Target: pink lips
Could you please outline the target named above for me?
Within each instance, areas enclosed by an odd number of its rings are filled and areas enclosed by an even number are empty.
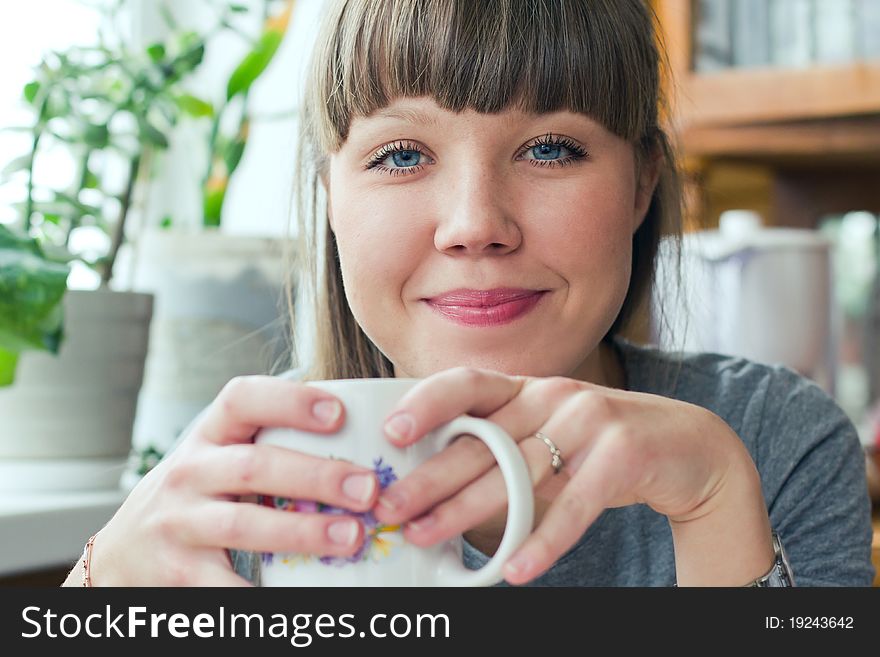
[[[452,290],[435,297],[425,300],[430,307],[447,318],[462,325],[479,327],[504,325],[531,311],[544,295],[547,290],[537,290],[513,288],[497,288],[490,290],[480,290],[460,289]]]

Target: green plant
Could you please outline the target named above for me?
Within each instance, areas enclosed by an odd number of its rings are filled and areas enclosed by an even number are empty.
[[[62,339],[62,319],[60,303],[65,290],[69,266],[48,260],[36,240],[16,234],[0,223],[0,385],[7,385],[13,382],[19,352],[28,349],[41,349],[56,352]]]
[[[47,53],[23,91],[23,99],[32,111],[33,121],[29,126],[8,129],[28,133],[29,151],[7,163],[0,173],[0,184],[21,184],[24,198],[17,208],[19,219],[14,226],[0,226],[0,386],[12,382],[18,352],[30,348],[57,351],[63,334],[61,306],[70,261],[78,260],[99,273],[103,286],[110,283],[138,184],[149,184],[152,155],[169,147],[169,133],[181,119],[210,120],[209,165],[201,183],[205,226],[219,226],[228,180],[237,167],[245,147],[249,120],[248,95],[250,88],[271,61],[283,37],[294,1],[283,0],[282,11],[272,11],[280,0],[262,0],[263,29],[257,40],[238,32],[233,16],[249,11],[245,5],[209,0],[217,18],[204,33],[178,27],[169,10],[163,11],[170,35],[138,52],[119,39],[112,43],[102,35],[98,45]],[[249,41],[250,49],[228,79],[224,101],[217,106],[186,91],[185,82],[201,65],[207,44],[214,36],[226,30],[236,32]],[[62,150],[78,167],[73,183],[61,188],[39,184],[34,172],[42,156]],[[93,226],[107,235],[107,247],[100,251],[76,251],[70,237],[78,228]],[[224,118],[236,110],[240,112],[235,133],[228,137],[222,130]],[[125,0],[105,9],[108,24],[114,24]]]
[[[221,222],[222,210],[230,178],[237,167],[245,150],[250,121],[249,93],[253,84],[266,69],[274,57],[287,30],[295,0],[284,0],[283,10],[274,14],[270,12],[272,0],[264,0],[263,11],[263,31],[253,44],[252,48],[233,71],[227,82],[225,100],[214,113],[209,140],[209,164],[202,181],[203,213],[203,223],[206,227],[219,226]],[[237,128],[232,134],[226,135],[221,131],[224,115],[236,110],[236,101],[239,101]]]

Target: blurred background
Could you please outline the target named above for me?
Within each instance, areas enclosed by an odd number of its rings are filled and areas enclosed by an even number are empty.
[[[0,253],[8,263],[0,287],[0,584],[58,584],[93,529],[107,520],[131,487],[161,456],[232,375],[286,369],[288,350],[307,355],[310,336],[298,326],[292,344],[280,287],[287,270],[299,95],[323,0],[33,0],[0,9]],[[686,186],[685,240],[662,244],[656,289],[627,336],[673,349],[718,351],[786,365],[811,378],[837,400],[858,427],[874,496],[880,497],[875,455],[880,439],[880,0],[652,0],[668,53],[666,122],[678,145]]]

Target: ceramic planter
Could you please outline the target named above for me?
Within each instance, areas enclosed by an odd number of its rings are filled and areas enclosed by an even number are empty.
[[[85,291],[71,290],[65,296],[65,338],[58,356],[40,352],[25,352],[20,358],[15,383],[0,390],[0,466],[16,461],[24,468],[59,460],[88,460],[100,462],[124,459],[129,452],[137,398],[142,381],[153,301],[151,294],[103,290]]]
[[[284,268],[281,242],[272,238],[232,236],[212,231],[188,233],[169,231],[148,231],[140,237],[133,266],[134,288],[155,293],[156,301],[144,382],[140,395],[134,431],[134,445],[137,451],[152,447],[164,453],[196,415],[211,402],[229,380],[238,375],[269,372],[287,368],[281,363],[286,349],[286,311],[281,303]]]

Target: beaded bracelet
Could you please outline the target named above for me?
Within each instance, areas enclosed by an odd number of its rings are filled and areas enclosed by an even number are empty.
[[[96,535],[92,535],[88,540],[84,548],[82,558],[82,563],[83,569],[81,587],[92,587],[90,572],[90,568],[91,552]]]

